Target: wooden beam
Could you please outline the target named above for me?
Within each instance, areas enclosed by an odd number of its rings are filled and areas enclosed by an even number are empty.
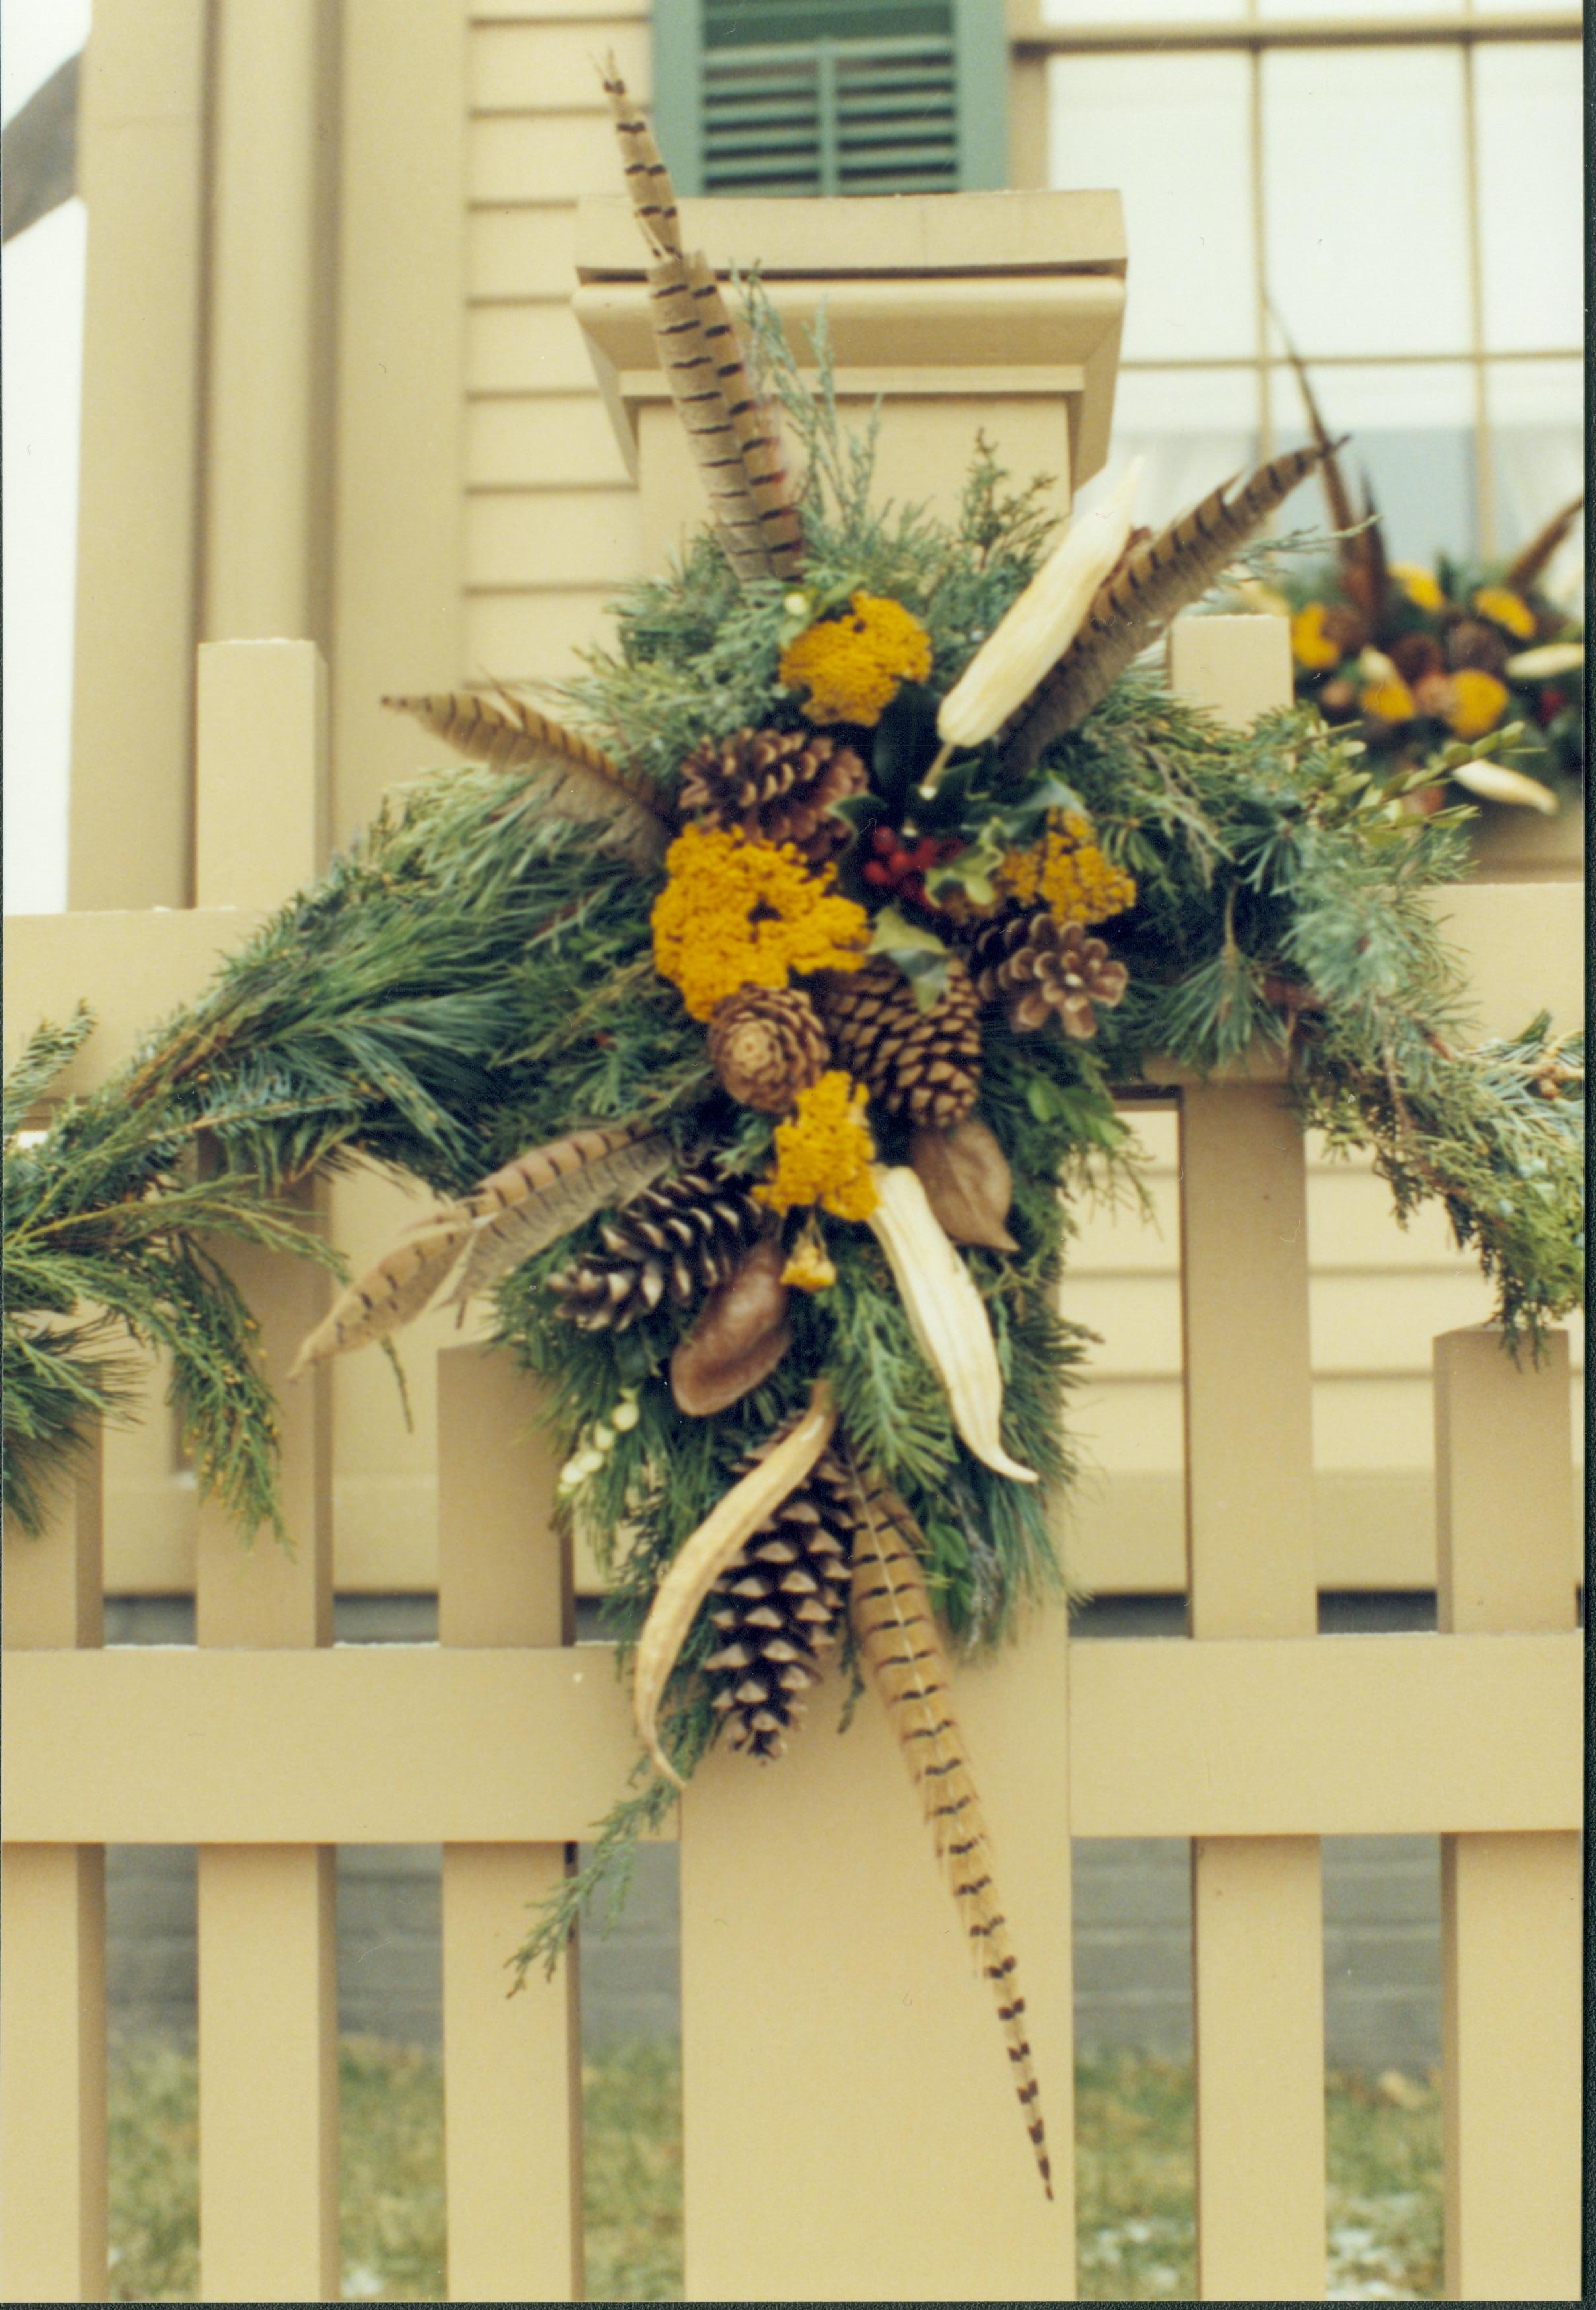
[[[558,1842],[584,1836],[624,1786],[637,1747],[611,1647],[480,1650],[397,1646],[273,1653],[149,1649],[19,1654],[9,1658],[5,1835],[45,1842]],[[1099,1640],[1071,1646],[1071,1804],[1075,1834],[1086,1837],[1360,1835],[1574,1829],[1583,1819],[1580,1637],[1563,1633],[1513,1636],[1383,1635],[1289,1638]],[[812,1705],[817,1739],[840,1695],[821,1692]],[[960,1685],[977,1691],[984,1672],[971,1668]]]

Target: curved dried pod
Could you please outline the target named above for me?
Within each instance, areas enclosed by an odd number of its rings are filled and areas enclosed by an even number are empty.
[[[1023,1484],[1039,1481],[1037,1472],[1012,1459],[1000,1438],[1003,1385],[984,1304],[966,1266],[936,1218],[917,1173],[907,1167],[871,1166],[879,1202],[867,1221],[885,1251],[915,1342],[943,1383],[958,1434],[974,1455],[996,1472]]]
[[[657,1773],[680,1789],[685,1785],[661,1749],[656,1719],[664,1690],[698,1610],[716,1578],[752,1535],[810,1473],[830,1440],[838,1415],[828,1382],[816,1381],[807,1408],[797,1420],[725,1495],[682,1547],[663,1577],[638,1644],[633,1670],[633,1710],[638,1734]]]
[[[1019,1247],[1004,1224],[1012,1202],[1012,1178],[1008,1160],[993,1132],[984,1124],[970,1116],[950,1130],[916,1129],[909,1140],[910,1164],[921,1181],[934,1216],[952,1242],[1013,1253]]]
[[[706,1418],[720,1412],[762,1382],[780,1364],[790,1344],[790,1288],[782,1279],[785,1260],[779,1235],[770,1234],[757,1243],[727,1281],[710,1295],[692,1331],[678,1343],[672,1356],[669,1378],[677,1407],[690,1418]]]

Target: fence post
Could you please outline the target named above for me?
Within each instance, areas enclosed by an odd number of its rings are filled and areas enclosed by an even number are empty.
[[[201,2271],[204,2298],[216,2302],[339,2298],[334,1851],[330,1845],[202,1845],[198,1859]],[[276,905],[315,873],[325,859],[327,778],[325,671],[313,644],[284,641],[207,644],[199,654],[195,899],[203,905]],[[306,1264],[230,1247],[228,1263],[261,1324],[260,1350],[282,1407],[282,1491],[293,1553],[262,1533],[251,1544],[213,1503],[198,1518],[195,1637],[201,1645],[265,1648],[331,1644],[330,1392],[325,1366],[288,1392],[283,1380],[299,1342],[326,1306],[327,1279]],[[318,1217],[321,1190],[306,1190],[298,1200],[304,1219]]]
[[[1577,1833],[1445,1835],[1442,1840],[1445,2294],[1449,2299],[1575,2299],[1580,2292],[1582,1890]],[[1434,1346],[1440,1627],[1453,1633],[1574,1629],[1577,1616],[1567,1549],[1570,1410],[1567,1335],[1552,1334],[1540,1366],[1513,1364],[1495,1326],[1443,1333]]]
[[[0,2106],[0,2297],[7,2301],[104,2301],[108,2294],[104,1850],[102,1846],[7,1843],[0,1864],[0,2059],[5,2086]],[[102,1641],[102,1438],[98,1426],[87,1436],[82,1463],[64,1486],[47,1529],[32,1538],[8,1526],[4,1541],[4,1643],[8,1649],[99,1647]]]
[[[529,1906],[552,1889],[568,1868],[568,1846],[452,1843],[442,1849],[443,1962],[448,2299],[501,2302],[581,2299],[583,2290],[580,2019],[575,1942],[551,1983],[536,1971],[511,2002],[506,1961],[527,1931]],[[439,1640],[446,1646],[559,1646],[574,1639],[570,1560],[551,1530],[555,1468],[551,1437],[536,1427],[539,1394],[507,1356],[462,1344],[438,1356]]]
[[[1305,1166],[1301,1130],[1277,1085],[1213,1082],[1183,1091],[1180,1136],[1189,1620],[1193,1637],[1307,1636],[1316,1631]],[[1201,2299],[1314,2298],[1325,2285],[1322,1855],[1317,1837],[1195,1838],[1192,1841],[1198,2285]],[[1170,637],[1171,686],[1236,725],[1290,699],[1290,664],[1284,621],[1245,617],[1179,620]]]

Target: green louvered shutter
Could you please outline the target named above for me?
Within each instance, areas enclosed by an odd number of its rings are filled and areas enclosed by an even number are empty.
[[[654,0],[655,120],[662,148],[681,192],[727,195],[854,195],[1001,187],[1006,183],[1007,48],[1002,0]]]

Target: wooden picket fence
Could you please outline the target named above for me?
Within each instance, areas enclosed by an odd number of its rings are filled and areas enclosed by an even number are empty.
[[[1045,2204],[1015,2116],[1006,2064],[887,1731],[870,1709],[837,1741],[822,1707],[779,1773],[713,1759],[680,1809],[687,2291],[694,2299],[1065,2299],[1072,2297],[1071,1837],[1183,1837],[1193,1852],[1200,2291],[1204,2298],[1314,2298],[1326,2287],[1322,1836],[1439,1833],[1443,1839],[1447,2292],[1458,2298],[1569,2298],[1579,2290],[1581,1653],[1566,1539],[1570,1441],[1566,1343],[1518,1368],[1487,1329],[1436,1341],[1440,1633],[1322,1637],[1315,1631],[1305,1156],[1279,1083],[1265,1069],[1223,1082],[1161,1085],[1180,1112],[1190,1638],[1070,1643],[1058,1614],[959,1688],[1027,1981],[1060,2197]],[[198,1847],[201,2296],[211,2301],[335,2299],[338,2275],[334,1857],[340,1843],[441,1842],[449,2298],[570,2299],[583,2290],[577,1963],[507,2002],[505,1962],[535,1900],[623,1784],[634,1753],[624,1695],[603,1648],[574,1646],[569,1570],[549,1531],[553,1467],[528,1383],[470,1344],[440,1357],[438,1644],[333,1647],[329,1394],[325,1374],[285,1394],[284,1475],[297,1550],[242,1547],[221,1516],[202,1515],[193,1648],[102,1647],[100,1464],[93,1455],[48,1535],[4,1549],[4,2292],[5,2300],[100,2300],[107,2291],[104,1845],[166,1842]],[[52,926],[56,1016],[82,992],[101,998],[101,1069],[319,860],[325,838],[325,687],[308,644],[213,646],[200,675],[197,901],[191,915],[76,916]],[[325,1283],[293,1263],[239,1262],[275,1375],[317,1315]]]

